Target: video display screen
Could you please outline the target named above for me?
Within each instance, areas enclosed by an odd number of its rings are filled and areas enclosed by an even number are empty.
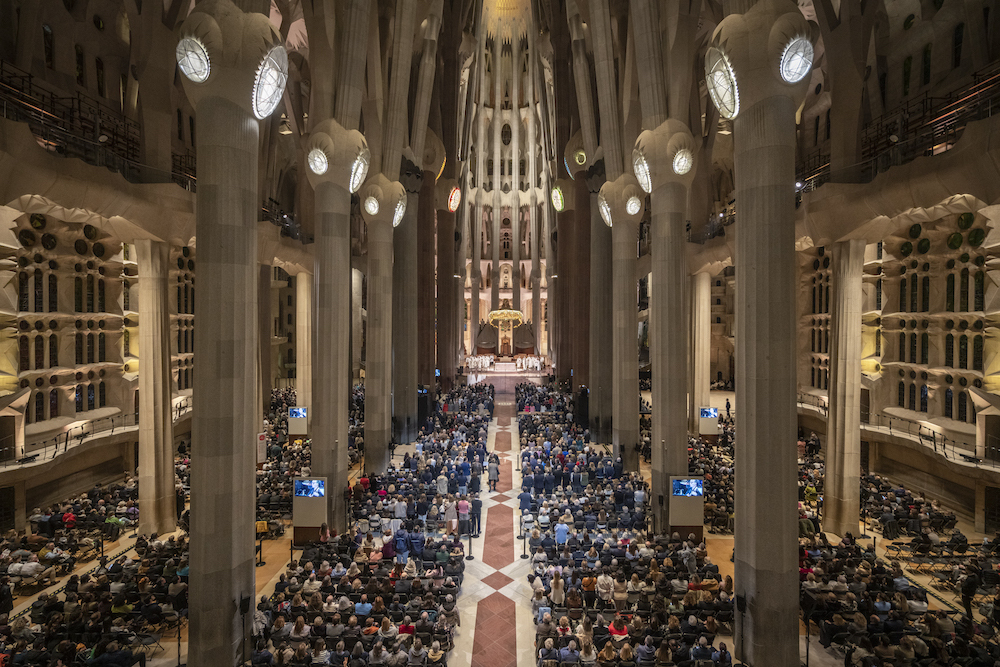
[[[680,497],[699,497],[704,495],[703,479],[683,479],[681,480],[673,480],[672,487],[672,495]]]
[[[325,480],[306,479],[304,480],[295,480],[294,485],[294,495],[298,497],[317,498],[321,498],[325,496]]]
[[[719,408],[704,408],[704,407],[700,409],[700,418],[718,418]]]
[[[303,407],[293,407],[289,409],[289,418],[307,418],[307,408]]]

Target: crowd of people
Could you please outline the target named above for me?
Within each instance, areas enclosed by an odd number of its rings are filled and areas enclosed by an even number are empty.
[[[567,663],[622,665],[713,660],[721,666],[733,663],[725,643],[714,639],[732,623],[732,579],[722,579],[703,542],[677,535],[654,537],[646,529],[649,489],[638,473],[624,473],[621,462],[590,442],[589,431],[573,422],[571,397],[551,387],[520,385],[517,389],[518,405],[523,411],[519,418],[522,481],[519,499],[524,533],[531,553],[532,609],[536,619],[536,648],[539,667]],[[543,411],[526,411],[537,404]]]
[[[60,667],[75,664],[114,667],[129,667],[135,663],[145,666],[147,648],[156,645],[152,635],[187,614],[187,543],[185,538],[162,540],[137,536],[134,553],[112,559],[103,555],[92,573],[70,575],[58,593],[41,593],[25,612],[12,620],[9,615],[12,608],[7,580],[0,583],[0,655],[4,664]],[[14,546],[14,555],[25,549],[5,543],[5,551]]]
[[[362,473],[348,490],[352,520],[348,533],[333,536],[324,525],[318,541],[307,546],[301,557],[289,563],[271,598],[263,598],[255,613],[254,634],[258,641],[252,660],[256,664],[410,665],[423,664],[444,665],[453,643],[453,630],[461,621],[456,603],[465,573],[465,548],[459,537],[480,533],[483,476],[494,489],[499,460],[486,451],[487,433],[496,395],[491,385],[461,386],[437,396],[436,409],[419,433],[413,453],[407,452],[382,474]]]

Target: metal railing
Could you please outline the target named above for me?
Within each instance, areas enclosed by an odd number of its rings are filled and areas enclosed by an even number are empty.
[[[904,417],[887,415],[873,411],[861,419],[861,428],[870,431],[879,431],[889,435],[905,435],[914,437],[936,454],[950,460],[963,463],[971,463],[981,467],[1000,468],[1000,441],[987,441],[983,457],[977,456],[977,443],[950,438],[918,421]],[[797,393],[797,405],[818,409],[824,416],[828,416],[828,403],[825,398],[805,393]]]
[[[973,73],[958,89],[939,97],[928,94],[912,98],[869,122],[862,131],[861,144],[861,162],[846,169],[844,174],[832,174],[830,156],[818,149],[800,158],[796,167],[796,178],[802,185],[800,192],[811,191],[836,177],[849,176],[847,180],[866,183],[892,167],[906,163],[918,157],[932,155],[947,151],[954,145],[969,122],[991,117],[995,111],[1000,111],[1000,61]]]
[[[42,460],[50,460],[74,447],[83,443],[87,438],[105,434],[113,435],[116,429],[135,427],[139,426],[139,413],[130,413],[88,421],[42,441],[25,443],[23,452],[18,458],[13,436],[9,436],[0,441],[0,469],[27,465]],[[173,421],[179,420],[191,407],[191,398],[186,398],[172,408]]]
[[[173,155],[171,172],[140,163],[142,134],[141,124],[106,105],[99,99],[80,93],[65,95],[32,75],[5,61],[0,61],[0,116],[9,120],[26,123],[39,144],[55,155],[80,159],[89,164],[104,167],[135,183],[175,183],[188,190],[195,190],[194,155]]]

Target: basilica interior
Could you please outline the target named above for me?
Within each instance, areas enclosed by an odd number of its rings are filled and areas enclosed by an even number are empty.
[[[18,664],[293,665],[649,666],[654,665],[993,665],[1000,660],[1000,559],[1000,222],[1000,20],[989,0],[0,0],[0,617],[0,654]]]

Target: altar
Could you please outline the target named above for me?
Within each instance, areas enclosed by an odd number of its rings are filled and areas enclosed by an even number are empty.
[[[513,373],[518,371],[515,361],[496,361],[494,364],[494,371],[499,372],[508,372]]]

